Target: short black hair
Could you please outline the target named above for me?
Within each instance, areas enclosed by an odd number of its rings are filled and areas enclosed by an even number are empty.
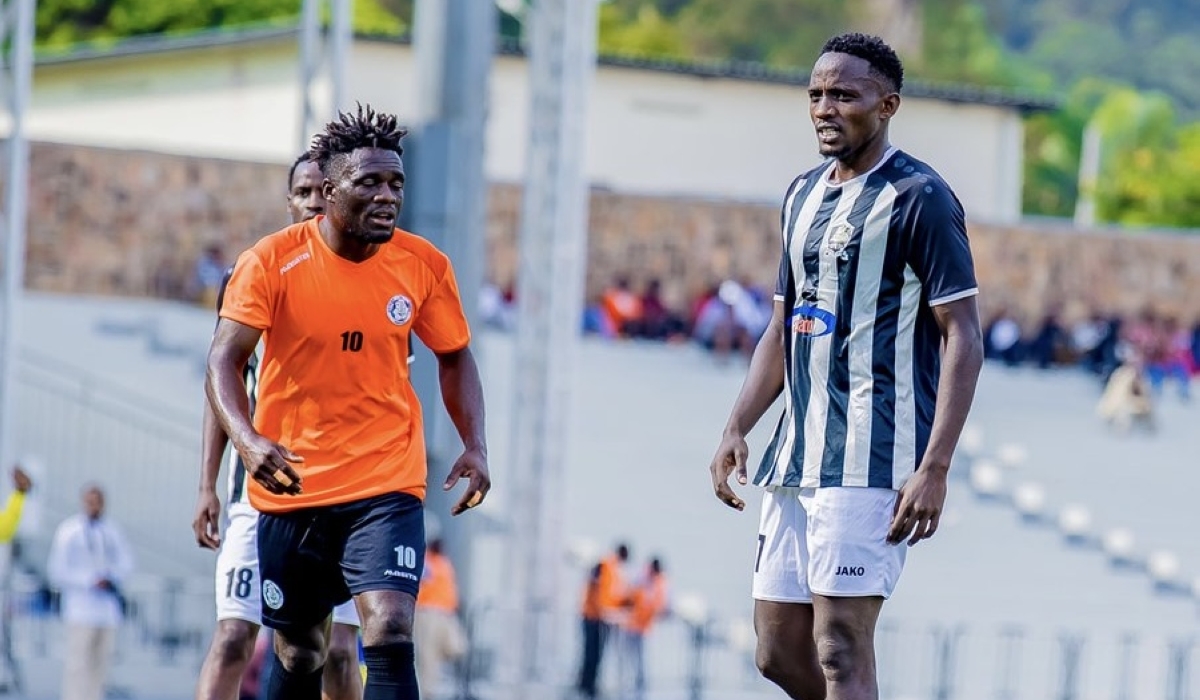
[[[842,53],[852,55],[867,61],[875,72],[889,81],[896,92],[901,90],[903,83],[903,66],[895,51],[879,37],[856,32],[842,34],[829,39],[822,48],[820,55],[831,53]]]
[[[399,126],[395,115],[376,112],[371,106],[358,103],[356,112],[339,112],[336,118],[327,124],[325,130],[314,137],[310,151],[311,157],[328,177],[331,165],[359,148],[376,148],[393,151],[399,156],[404,152],[400,142],[408,133],[407,129]]]
[[[311,151],[306,151],[299,156],[293,163],[289,171],[287,183],[287,189],[290,194],[296,169],[303,163],[311,162],[314,160]]]

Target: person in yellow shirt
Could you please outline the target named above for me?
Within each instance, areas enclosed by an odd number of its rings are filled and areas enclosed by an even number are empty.
[[[433,539],[428,544],[416,605],[414,635],[418,684],[424,697],[437,697],[443,667],[462,658],[467,650],[466,636],[458,616],[458,596],[455,572],[452,562],[444,553],[443,542],[439,539]]]
[[[14,488],[0,514],[0,544],[8,544],[13,540],[18,529],[26,500],[26,496],[32,487],[32,481],[28,474],[18,465],[14,467],[12,475]]]
[[[621,675],[626,692],[624,697],[640,700],[645,696],[645,638],[655,624],[664,614],[667,604],[667,581],[660,558],[653,558],[649,564],[644,578],[633,586],[630,593],[630,608],[622,623],[623,659]]]

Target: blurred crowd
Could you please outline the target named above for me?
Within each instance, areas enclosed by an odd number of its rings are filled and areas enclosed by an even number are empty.
[[[1000,309],[987,323],[984,331],[986,357],[1012,367],[1025,365],[1043,369],[1054,367],[1079,367],[1099,378],[1104,389],[1096,412],[1107,423],[1123,431],[1138,426],[1152,431],[1155,427],[1155,403],[1161,397],[1171,392],[1182,401],[1190,401],[1191,378],[1200,372],[1200,322],[1188,326],[1175,317],[1148,309],[1133,315],[1094,313],[1067,322],[1059,311],[1048,312],[1034,325],[1024,325],[1011,311]]]
[[[1200,370],[1200,322],[1188,327],[1176,317],[1147,310],[1128,318],[1117,314],[1094,313],[1066,322],[1058,311],[1050,311],[1034,325],[1023,324],[1018,317],[1006,310],[1001,310],[990,318],[985,327],[985,349],[987,356],[1011,366],[1028,365],[1040,368],[1079,366],[1107,380],[1116,369],[1129,364],[1143,374],[1155,393],[1160,393],[1167,382],[1175,382],[1182,397],[1188,397],[1188,379]]]
[[[749,358],[772,316],[773,296],[770,290],[747,281],[728,279],[712,286],[696,297],[684,308],[673,307],[664,300],[661,281],[652,279],[636,290],[628,277],[619,276],[585,305],[581,326],[585,333],[608,339],[630,339],[674,343],[694,342],[720,358],[739,355]],[[503,290],[493,285],[486,285],[481,292],[480,307],[481,319],[489,326],[511,331],[515,324],[515,292],[511,286]]]

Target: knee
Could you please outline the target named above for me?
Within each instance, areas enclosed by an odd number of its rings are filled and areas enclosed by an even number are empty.
[[[818,661],[826,681],[833,683],[844,683],[856,678],[870,656],[868,650],[869,642],[859,639],[849,625],[834,623],[817,634],[816,644]]]
[[[300,674],[313,673],[325,663],[326,657],[323,640],[319,630],[315,630],[313,634],[287,634],[277,631],[276,636],[275,651],[281,665],[289,672]]]
[[[212,654],[221,666],[228,667],[247,663],[252,656],[257,634],[256,626],[246,623],[227,621],[219,625],[213,639],[212,646]]]
[[[362,645],[367,646],[375,646],[387,644],[400,644],[400,642],[413,641],[413,617],[402,610],[388,610],[372,616],[370,622],[362,620]]]
[[[374,646],[390,644],[412,642],[415,606],[415,599],[411,596],[387,593],[392,595],[383,595],[371,596],[364,599],[362,622],[362,634],[364,646]]]
[[[777,684],[786,681],[787,677],[793,673],[796,665],[793,660],[788,659],[782,649],[777,645],[760,638],[756,648],[755,659],[756,666],[763,677]]]
[[[349,649],[338,647],[333,647],[329,649],[326,660],[326,674],[333,676],[334,678],[341,679],[348,677],[350,673],[359,674],[357,654],[352,654]]]

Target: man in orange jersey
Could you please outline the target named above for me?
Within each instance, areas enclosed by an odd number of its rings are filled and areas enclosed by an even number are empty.
[[[622,623],[622,682],[624,697],[640,700],[645,694],[645,675],[644,646],[646,636],[665,610],[667,601],[667,582],[660,559],[656,557],[650,561],[643,579],[632,585],[630,593],[630,608]]]
[[[218,550],[216,572],[216,600],[217,626],[200,672],[195,695],[196,700],[236,700],[254,653],[262,619],[257,539],[258,514],[247,500],[248,473],[240,456],[234,451],[229,461],[224,536],[220,532],[221,504],[217,494],[216,483],[228,441],[206,401],[202,431],[201,480],[193,530],[200,547]],[[362,682],[357,657],[359,618],[351,600],[333,610],[329,647],[321,683],[325,700],[359,700],[362,696]],[[307,152],[295,160],[289,172],[286,206],[293,224],[311,219],[325,211],[321,188],[323,174]],[[257,393],[259,357],[252,355],[243,370],[252,414]],[[233,267],[225,272],[217,293],[216,307],[219,314]]]
[[[628,602],[622,567],[629,557],[629,547],[621,542],[608,556],[602,559],[593,570],[585,592],[583,615],[583,651],[578,689],[584,697],[596,697],[601,664],[605,647]]]
[[[458,596],[455,572],[452,562],[443,552],[441,539],[433,539],[428,544],[415,616],[415,628],[417,675],[422,694],[428,697],[436,697],[442,671],[446,664],[460,659],[467,651],[466,636],[458,616]]]
[[[266,700],[317,700],[327,645],[327,620],[334,606],[352,597],[360,613],[367,678],[363,700],[415,700],[418,696],[412,645],[413,614],[425,549],[423,504],[427,477],[421,408],[408,377],[409,334],[416,333],[437,358],[444,403],[465,447],[442,488],[448,489],[464,477],[470,485],[451,513],[457,515],[480,504],[489,488],[482,387],[469,344],[470,336],[450,261],[426,240],[394,228],[403,199],[402,130],[394,118],[360,106],[356,113],[343,113],[314,139],[312,152],[324,175],[325,215],[268,236],[239,256],[209,355],[207,390],[214,411],[251,474],[250,500],[259,513],[258,542],[265,624],[274,629],[276,654],[265,689]],[[264,346],[257,407],[251,424],[241,369],[261,338]]]

